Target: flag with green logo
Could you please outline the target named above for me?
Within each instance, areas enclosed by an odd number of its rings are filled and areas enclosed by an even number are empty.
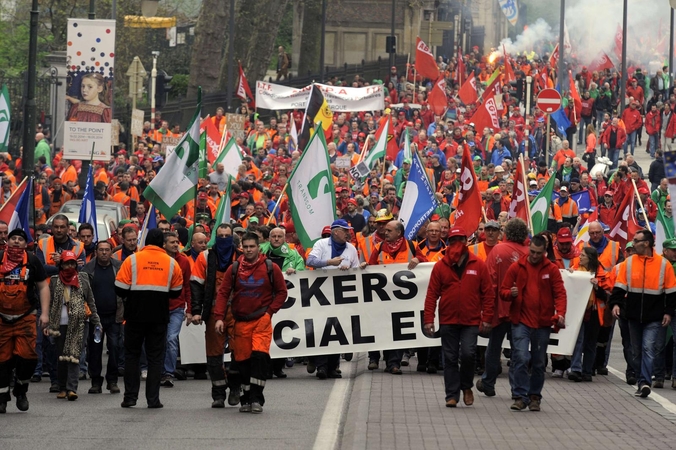
[[[168,219],[174,216],[181,207],[194,198],[196,186],[198,182],[200,157],[200,128],[201,88],[198,92],[198,100],[196,109],[187,131],[175,148],[174,152],[167,157],[166,163],[144,191],[143,196],[150,202]]]
[[[656,228],[655,239],[655,249],[658,254],[662,254],[662,245],[665,240],[672,239],[674,238],[674,222],[672,218],[665,216],[665,212],[662,206],[658,202],[657,215],[655,223]]]
[[[412,159],[412,156],[410,144],[410,138],[408,130],[408,126],[405,130],[404,154],[404,159]]]
[[[380,125],[375,134],[376,143],[370,150],[368,154],[363,161],[369,169],[373,168],[378,160],[385,159],[388,141],[388,137],[390,124],[389,116],[386,116],[380,119]]]
[[[553,192],[554,184],[556,176],[556,171],[550,177],[548,181],[540,192],[530,205],[532,226],[532,231],[534,235],[546,230],[549,216],[549,209]]]
[[[219,226],[224,223],[231,224],[231,186],[232,178],[228,177],[227,186],[218,206],[215,217],[215,223],[211,233],[211,237],[207,247],[212,247],[215,243],[217,233],[216,231]]]
[[[242,158],[240,152],[233,135],[231,135],[222,151],[219,154],[212,165],[212,169],[216,170],[217,165],[221,162],[224,166],[224,172],[235,178],[238,176],[238,169],[242,162]]]
[[[206,131],[202,131],[200,136],[199,159],[199,178],[206,178],[208,174],[208,170],[207,151],[207,135]]]
[[[7,85],[3,85],[0,94],[0,152],[8,152],[9,147],[11,116],[11,111],[10,100]]]
[[[336,206],[335,190],[324,133],[314,133],[304,150],[288,180],[287,194],[294,225],[299,239],[304,248],[311,248],[317,240],[321,238],[322,230],[325,226],[330,225],[335,220]]]

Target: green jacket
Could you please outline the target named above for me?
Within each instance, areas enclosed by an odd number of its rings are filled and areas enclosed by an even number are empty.
[[[46,160],[46,164],[52,169],[52,164],[51,151],[50,147],[47,141],[44,139],[37,143],[35,148],[34,155],[34,159],[37,164],[40,156],[44,156]]]
[[[292,268],[297,271],[301,271],[305,269],[305,262],[297,250],[290,248],[286,242],[281,246],[277,248],[273,248],[269,242],[265,242],[260,245],[260,252],[266,255],[270,254],[271,258],[284,258],[284,261],[282,265],[282,272],[286,272],[287,268]]]

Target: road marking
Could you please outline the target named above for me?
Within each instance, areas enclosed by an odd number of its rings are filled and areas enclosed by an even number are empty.
[[[348,364],[350,365],[349,370],[343,372],[343,376],[348,378],[335,379],[333,387],[327,401],[325,409],[323,413],[318,432],[314,443],[313,448],[317,450],[332,450],[338,448],[341,425],[343,418],[346,414],[352,386],[357,367],[356,360],[346,364],[343,360],[340,365],[344,368]]]
[[[656,393],[655,394],[655,390],[652,390],[648,398],[650,398],[654,400],[658,403],[664,408],[672,414],[676,414],[676,404],[675,404],[666,398]],[[621,372],[609,366],[607,366],[608,371],[623,381],[625,379],[625,375]]]

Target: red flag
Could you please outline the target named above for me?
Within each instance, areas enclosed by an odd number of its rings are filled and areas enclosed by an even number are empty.
[[[500,128],[499,116],[494,97],[489,98],[484,100],[484,102],[477,110],[472,118],[472,119],[475,124],[475,129],[483,131],[487,127],[492,129],[497,132]]]
[[[461,167],[460,186],[454,226],[458,226],[464,228],[467,233],[474,233],[476,230],[482,218],[482,202],[472,162],[469,146],[464,146]]]
[[[505,82],[510,83],[508,82],[516,81],[516,79],[513,68],[512,69],[511,61],[507,53],[506,52],[504,44],[503,43],[504,64],[505,70],[504,68]]]
[[[458,47],[458,54],[457,58],[458,62],[456,70],[456,81],[460,87],[463,84],[465,75],[466,73],[466,69],[461,49],[462,48]]]
[[[255,109],[255,102],[254,97],[251,91],[247,80],[240,62],[239,67],[239,78],[237,92],[237,96],[249,105],[250,108]]]
[[[605,52],[601,51],[596,57],[589,65],[589,72],[600,71],[611,68],[614,68],[614,65]]]
[[[444,77],[440,77],[435,83],[428,97],[428,102],[435,115],[440,116],[444,113],[448,105],[446,94],[446,85]]]
[[[498,75],[485,90],[482,95],[482,100],[485,102],[487,99],[492,98],[500,93],[501,89],[500,80],[500,76]]]
[[[622,57],[623,36],[623,32],[622,28],[618,23],[615,38],[615,47],[614,51],[617,58],[617,59],[621,61]]]
[[[558,63],[559,55],[559,48],[558,44],[557,44],[549,58],[549,66],[552,68],[556,68]]]
[[[418,73],[424,77],[433,80],[437,80],[439,77],[439,70],[434,57],[429,47],[417,36],[416,51],[416,56],[415,67]]]
[[[528,212],[528,207],[526,203],[528,200],[527,195],[527,186],[524,185],[524,181],[523,164],[521,160],[517,164],[517,168],[514,177],[514,183],[512,199],[508,213],[510,219],[516,217],[521,218],[524,222],[529,223]]]
[[[11,195],[9,199],[4,203],[0,209],[0,220],[7,224],[11,223],[10,222],[19,200],[23,192],[29,183],[28,178],[24,178],[24,179],[17,188]]]
[[[579,118],[581,117],[582,105],[581,98],[579,94],[575,85],[575,82],[572,76],[572,73],[569,69],[569,89],[574,102],[574,106],[575,116],[576,121],[579,122]]]
[[[211,118],[207,118],[203,123],[207,135],[206,143],[207,141],[207,157],[209,164],[213,164],[219,153],[222,137],[218,130],[215,126]],[[225,141],[227,142],[227,136]]]
[[[478,101],[477,88],[476,83],[476,79],[474,73],[472,72],[469,77],[464,83],[459,90],[458,95],[464,104],[467,105],[472,104]]]
[[[635,204],[636,204],[634,190],[629,194],[625,195],[623,200],[618,209],[613,220],[609,234],[610,238],[620,243],[622,249],[625,247],[627,242],[632,241],[634,234],[642,228],[637,221]]]

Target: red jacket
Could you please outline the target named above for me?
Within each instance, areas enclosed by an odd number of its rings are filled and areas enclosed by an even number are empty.
[[[641,115],[639,110],[630,107],[625,109],[622,115],[622,119],[625,124],[627,134],[631,133],[638,130],[641,126],[643,122]]]
[[[424,316],[424,323],[434,323],[435,314],[438,302],[439,318],[439,323],[443,325],[460,325],[479,326],[481,322],[491,323],[493,319],[494,298],[495,294],[486,265],[472,253],[468,251],[467,260],[460,277],[446,256],[435,264],[430,277],[425,303]]]
[[[562,277],[559,270],[555,264],[545,257],[536,267],[528,261],[528,256],[524,256],[518,261],[512,264],[508,270],[500,289],[500,297],[502,301],[511,302],[510,315],[511,324],[517,324],[521,323],[532,328],[550,327],[555,314],[565,317],[567,306],[567,297]],[[519,292],[516,298],[511,296],[511,289],[515,284]],[[536,322],[529,322],[529,317],[535,317]],[[530,286],[526,293],[526,285]]]
[[[645,125],[646,131],[648,135],[653,135],[658,134],[661,128],[661,115],[659,111],[649,111],[645,117]]]
[[[487,256],[486,261],[487,268],[491,277],[493,288],[495,292],[495,301],[493,321],[492,325],[495,327],[499,324],[508,320],[511,304],[511,302],[504,301],[500,298],[499,289],[505,277],[507,272],[514,262],[518,261],[522,257],[528,254],[529,250],[527,245],[506,241],[497,244]]]
[[[622,148],[626,139],[626,134],[625,130],[618,126],[614,127],[615,126],[609,125],[605,130],[601,138],[602,144],[607,145],[609,149],[613,150]],[[610,148],[610,135],[612,130],[616,130],[616,144],[615,149]]]
[[[178,308],[185,308],[186,314],[191,314],[191,286],[190,288],[191,268],[189,258],[182,253],[178,252],[174,258],[177,262],[183,274],[183,289],[179,297],[175,299],[170,299],[169,304],[169,310],[172,311]]]
[[[232,291],[233,297],[231,306],[233,315],[237,317],[247,316],[267,306],[266,312],[271,315],[277,312],[284,303],[287,297],[287,287],[281,270],[276,264],[272,264],[275,294],[273,298],[273,290],[269,279],[265,255],[260,255],[250,276],[242,278],[244,256],[240,256],[237,280],[233,288],[232,283],[232,264],[226,271],[218,290],[214,314],[215,320],[224,320],[228,301]]]

